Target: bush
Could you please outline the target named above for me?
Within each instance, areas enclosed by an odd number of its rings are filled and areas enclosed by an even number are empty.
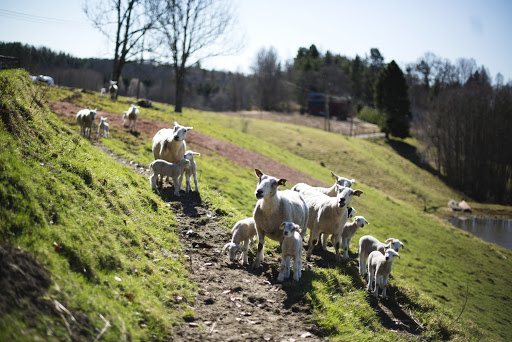
[[[357,115],[357,118],[364,121],[375,124],[381,127],[384,122],[384,116],[376,109],[366,106],[361,109]]]

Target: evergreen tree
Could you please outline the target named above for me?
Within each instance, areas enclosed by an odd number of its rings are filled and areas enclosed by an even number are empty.
[[[409,130],[411,118],[410,107],[408,96],[408,87],[403,73],[393,59],[386,67],[382,69],[378,75],[374,85],[374,102],[376,107],[385,117],[381,130],[386,133],[386,138],[389,138],[389,134],[401,138],[410,137]]]

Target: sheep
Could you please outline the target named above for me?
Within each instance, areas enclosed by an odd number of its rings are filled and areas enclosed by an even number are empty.
[[[87,109],[83,109],[77,112],[76,118],[77,122],[80,127],[80,134],[84,137],[88,137],[90,140],[90,135],[96,114],[97,110],[97,108],[96,107],[93,111],[90,107]]]
[[[344,250],[343,259],[348,260],[348,251],[351,240],[359,228],[363,228],[365,223],[370,224],[363,216],[356,216],[353,222],[345,224],[343,232],[341,236],[341,246]],[[339,241],[339,237],[334,238]]]
[[[294,261],[293,268],[294,274],[293,279],[298,282],[301,276],[302,259],[302,239],[300,226],[292,222],[283,222],[280,227],[283,231],[283,240],[281,246],[281,263],[279,269],[279,274],[277,280],[278,282],[282,282],[290,276],[290,268],[291,258],[293,257]]]
[[[112,100],[116,100],[117,99],[118,91],[117,81],[112,81],[111,79],[109,89],[110,96]]]
[[[106,90],[106,88],[101,88],[100,93],[100,97],[105,97],[106,93],[107,88]]]
[[[157,184],[157,180],[159,175],[161,179],[165,176],[173,178],[174,192],[175,196],[179,197],[181,193],[179,193],[181,185],[180,180],[180,176],[184,171],[185,167],[190,163],[188,159],[183,158],[177,163],[170,163],[164,160],[158,159],[152,162],[149,166],[153,173],[153,174],[149,179],[152,189],[155,189],[158,193]]]
[[[348,212],[347,207],[354,195],[358,197],[364,192],[345,187],[338,187],[337,197],[330,197],[311,188],[304,188],[299,192],[304,198],[309,210],[309,217],[307,226],[310,228],[310,237],[308,243],[308,250],[306,254],[306,260],[310,260],[314,246],[317,244],[320,234],[332,234],[341,236],[345,224],[348,219]],[[337,263],[341,259],[339,251],[339,241],[335,244],[336,258]]]
[[[241,259],[242,257],[244,265],[248,264],[248,250],[250,242],[250,239],[257,235],[257,233],[254,218],[250,217],[239,221],[234,225],[231,232],[232,236],[231,242],[227,243],[223,248],[222,251],[226,251],[229,253],[229,257],[230,261],[236,261],[236,256],[239,251],[242,251]]]
[[[332,186],[328,188],[322,187],[313,187],[305,183],[299,183],[294,186],[291,190],[299,191],[304,188],[312,188],[328,196],[332,197],[336,197],[337,191],[337,187],[341,186],[342,187],[351,187],[354,182],[355,184],[355,179],[350,180],[346,178],[338,176],[331,171],[331,175],[335,182]]]
[[[400,255],[393,249],[390,248],[385,251],[384,255],[379,251],[375,251],[371,252],[368,258],[368,283],[367,290],[370,291],[375,287],[373,296],[376,298],[378,297],[378,289],[380,288],[382,291],[382,298],[386,298],[386,289],[388,280],[392,267],[393,258],[397,256],[400,260]]]
[[[200,156],[200,153],[195,152],[190,150],[189,150],[185,153],[184,157],[190,161],[190,164],[185,168],[186,184],[185,192],[187,193],[192,190],[191,189],[190,179],[193,174],[195,185],[195,190],[198,194],[199,193],[198,189],[197,174],[197,170],[196,163],[194,159],[194,155],[196,156]],[[181,183],[182,182],[182,178],[181,177],[180,182]]]
[[[286,184],[286,179],[278,179],[272,176],[264,174],[258,169],[255,170],[256,175],[259,179],[255,192],[255,196],[258,200],[255,206],[253,213],[259,240],[257,255],[253,264],[253,268],[259,268],[260,264],[264,257],[264,248],[265,236],[268,236],[271,240],[282,242],[283,235],[280,229],[282,222],[295,222],[302,230],[302,239],[306,233],[309,212],[306,204],[301,195],[297,192],[289,190],[278,191],[277,188]]]
[[[378,251],[383,255],[386,247],[388,247],[398,252],[398,251],[401,246],[404,250],[404,244],[400,240],[393,238],[389,238],[383,243],[374,237],[370,235],[366,235],[361,237],[359,241],[359,272],[364,279],[366,272],[366,266],[369,254],[373,251]]]
[[[133,103],[127,111],[123,111],[123,125],[125,128],[129,128],[133,125],[133,132],[136,132],[136,121],[140,112],[139,111],[140,106],[135,106]]]
[[[324,251],[327,250],[327,242],[328,234],[326,234],[322,233],[321,236],[322,248]],[[353,215],[358,211],[355,208],[351,207],[347,207],[347,219],[352,219]],[[333,246],[335,246],[335,241],[336,237],[335,235],[331,235],[331,241]]]
[[[173,129],[167,129],[165,128],[158,131],[155,135],[153,139],[152,151],[155,159],[163,159],[169,162],[175,163],[183,158],[186,150],[186,146],[185,139],[187,132],[193,129],[193,127],[186,127],[179,125],[175,120]]]
[[[98,138],[102,135],[106,138],[110,137],[109,136],[109,124],[106,122],[107,118],[102,116],[99,124],[98,127]]]

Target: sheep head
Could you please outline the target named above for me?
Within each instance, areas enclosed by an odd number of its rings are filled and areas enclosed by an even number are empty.
[[[347,207],[347,216],[350,220],[352,218],[355,213],[357,213],[357,210],[355,208],[351,207]]]
[[[265,197],[271,197],[275,195],[277,191],[278,186],[285,185],[286,183],[286,179],[278,179],[274,177],[267,175],[263,174],[259,169],[255,169],[256,176],[259,178],[259,181],[256,188],[255,195],[257,199],[261,199]]]
[[[400,255],[394,250],[390,248],[389,248],[385,250],[385,257],[386,261],[390,260],[392,261],[394,257],[398,257],[400,260]]]
[[[366,224],[371,224],[362,216],[356,216],[354,219],[355,222],[357,222],[357,225],[361,228],[363,228],[366,222]]]
[[[283,232],[283,236],[286,237],[292,236],[294,233],[295,232],[299,232],[297,233],[301,234],[301,231],[300,226],[292,222],[291,222],[286,221],[281,224],[280,228]]]
[[[363,195],[363,191],[359,190],[354,190],[350,188],[337,186],[337,193],[338,205],[341,209],[342,208],[349,205],[354,195],[359,197],[362,193]]]
[[[335,174],[331,171],[331,175],[334,180],[335,180],[337,185],[343,187],[349,187],[349,189],[354,182],[355,184],[355,179],[349,179],[342,177],[339,176]]]
[[[385,243],[388,244],[388,247],[396,251],[398,251],[401,246],[403,250],[404,248],[404,244],[399,240],[394,238],[390,238],[386,240]]]
[[[237,253],[242,250],[242,247],[238,244],[232,243],[234,242],[228,242],[230,243],[226,243],[222,249],[222,252],[228,252],[230,261],[235,261]]]
[[[173,140],[178,141],[183,141],[185,138],[188,131],[193,129],[193,127],[186,127],[179,124],[175,121],[174,123],[173,134]]]

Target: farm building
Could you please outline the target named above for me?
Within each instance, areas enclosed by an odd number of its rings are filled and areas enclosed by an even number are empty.
[[[338,96],[328,96],[329,100],[329,114],[330,118],[337,118],[340,120],[346,120],[350,110],[351,102],[350,97]],[[308,114],[321,116],[325,116],[325,112],[326,108],[325,103],[325,99],[326,95],[322,93],[309,93],[308,95],[307,110]]]

